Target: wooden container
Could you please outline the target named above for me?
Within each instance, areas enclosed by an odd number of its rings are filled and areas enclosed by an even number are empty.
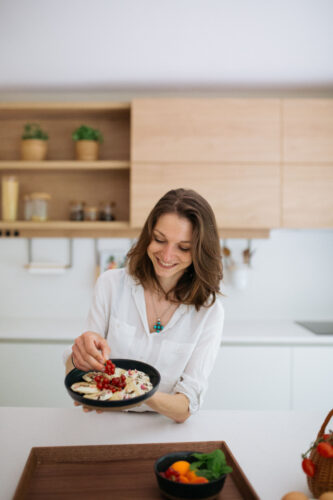
[[[324,492],[333,491],[333,458],[328,458],[324,457],[318,453],[316,446],[311,452],[309,456],[310,460],[315,464],[316,469],[315,473],[313,477],[307,476],[307,480],[309,488],[314,497],[317,498]],[[326,427],[330,420],[333,415],[333,408],[328,414],[321,427],[317,436],[317,440],[323,436],[325,432]]]
[[[21,159],[24,161],[41,161],[45,160],[47,154],[47,150],[48,144],[46,140],[36,139],[22,139],[21,142]]]
[[[86,140],[78,140],[80,141],[76,141],[76,159],[82,161],[94,161],[98,159],[99,151],[99,145],[98,141]]]

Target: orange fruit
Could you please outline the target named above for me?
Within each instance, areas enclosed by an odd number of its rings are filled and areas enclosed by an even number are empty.
[[[194,484],[207,483],[209,482],[207,478],[203,477],[198,477],[194,480],[193,481]]]
[[[190,483],[189,479],[185,476],[184,475],[180,475],[179,478],[179,482],[184,483]]]
[[[190,465],[190,463],[186,461],[177,461],[172,464],[171,467],[178,472],[179,472],[180,475],[184,475],[185,476],[189,469]]]
[[[187,470],[189,471],[186,473],[186,477],[190,480],[188,481],[191,482],[195,480],[198,476],[196,475],[195,471],[191,470]]]

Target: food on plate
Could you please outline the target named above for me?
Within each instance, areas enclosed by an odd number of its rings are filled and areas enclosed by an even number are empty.
[[[217,449],[210,453],[194,453],[189,456],[197,460],[194,461],[180,460],[173,463],[163,472],[159,472],[161,476],[174,482],[193,484],[203,484],[219,478],[223,475],[232,472],[232,468],[227,465],[225,456],[221,449]]]
[[[309,497],[303,493],[301,492],[293,491],[284,495],[281,500],[309,500]]]
[[[149,376],[145,373],[136,369],[130,369],[126,370],[115,366],[110,359],[105,364],[105,372],[92,371],[86,373],[82,376],[82,380],[71,385],[71,389],[76,392],[82,394],[84,398],[91,400],[104,401],[114,401],[125,400],[140,396],[150,391],[153,387],[151,382]]]

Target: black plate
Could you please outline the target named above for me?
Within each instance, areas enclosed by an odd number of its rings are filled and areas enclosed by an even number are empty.
[[[71,389],[71,385],[82,380],[82,376],[87,372],[75,368],[67,374],[65,381],[65,385],[68,392],[71,397],[83,405],[88,407],[110,409],[124,409],[128,407],[136,406],[152,396],[158,388],[160,381],[160,374],[154,367],[146,363],[140,361],[128,359],[112,359],[111,361],[118,367],[126,370],[131,369],[136,369],[145,373],[149,376],[153,387],[152,389],[143,395],[125,400],[115,401],[105,401],[91,400],[87,399],[80,394]]]

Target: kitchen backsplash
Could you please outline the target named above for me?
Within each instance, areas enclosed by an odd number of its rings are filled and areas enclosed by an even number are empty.
[[[244,264],[244,251],[248,246],[248,241],[241,239],[222,241],[231,251],[232,263],[229,259],[222,285],[227,320],[266,319],[315,319],[333,319],[333,230],[272,230],[269,239],[257,239],[251,241],[252,258],[250,267]],[[86,318],[92,296],[97,264],[104,270],[107,263],[112,263],[113,254],[117,264],[121,265],[122,259],[133,242],[128,239],[98,239],[98,248],[101,258],[96,259],[94,239],[73,239],[73,264],[71,268],[58,275],[42,274],[31,274],[23,267],[28,261],[28,245],[25,239],[2,239],[0,243],[0,317]],[[32,243],[33,261],[65,263],[68,261],[68,248],[65,239],[34,239]]]

